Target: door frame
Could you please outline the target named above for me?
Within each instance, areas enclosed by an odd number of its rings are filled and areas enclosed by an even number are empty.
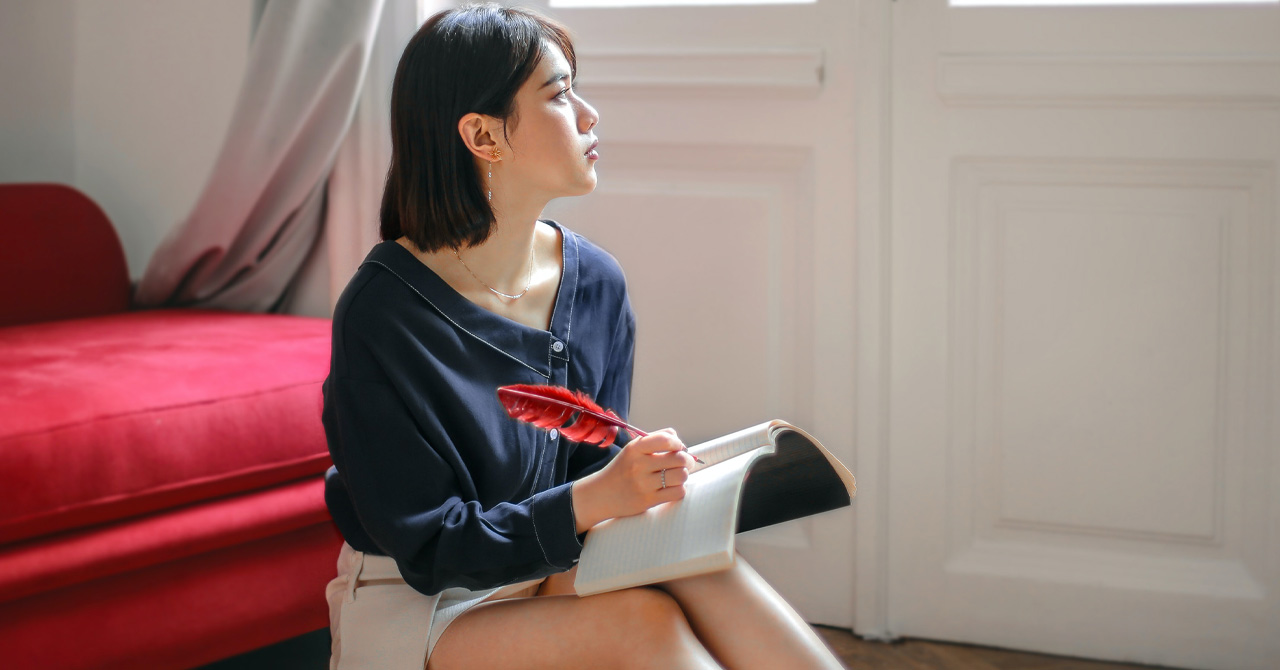
[[[889,640],[896,636],[890,629],[889,558],[889,482],[890,452],[889,427],[891,328],[890,302],[892,197],[892,0],[857,0],[854,65],[856,71],[854,129],[855,146],[854,225],[855,252],[854,361],[855,472],[860,475],[861,495],[857,498],[854,535],[854,631],[863,638]]]

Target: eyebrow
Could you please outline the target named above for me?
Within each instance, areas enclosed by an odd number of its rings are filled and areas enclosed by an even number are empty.
[[[562,72],[558,72],[553,74],[552,78],[548,80],[541,86],[539,90],[559,81],[563,79],[567,79],[570,75],[567,73]]]

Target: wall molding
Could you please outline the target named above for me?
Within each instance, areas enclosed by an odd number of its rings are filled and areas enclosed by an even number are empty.
[[[1267,591],[1242,562],[1234,559],[1207,559],[1186,557],[1138,556],[1118,552],[1092,551],[1009,542],[977,542],[962,553],[947,560],[946,572],[984,575],[1004,579],[1021,578],[1037,582],[1054,582],[1095,588],[1099,586],[1219,598],[1264,600]]]
[[[1199,106],[1262,109],[1280,109],[1280,56],[1265,54],[1184,55],[1176,54],[1040,54],[954,53],[937,55],[935,85],[939,97],[950,106],[1041,106],[1172,107]]]
[[[1248,470],[1238,465],[1266,456],[1258,452],[1266,440],[1251,440],[1249,427],[1266,425],[1260,411],[1228,398],[1265,396],[1265,386],[1251,374],[1246,360],[1266,360],[1265,334],[1252,341],[1232,334],[1250,332],[1268,333],[1265,285],[1272,276],[1271,209],[1276,194],[1274,162],[1250,160],[1173,160],[1048,157],[958,156],[951,164],[951,351],[949,477],[948,571],[1021,577],[1035,580],[1109,584],[1125,588],[1237,598],[1263,598],[1265,593],[1256,575],[1265,547],[1239,529],[1254,527],[1266,508],[1240,499]],[[1194,206],[1112,198],[1101,204],[1074,204],[1084,212],[1112,209],[1133,213],[1186,213],[1213,227],[1220,248],[1206,252],[1218,256],[1217,396],[1213,443],[1206,446],[1214,465],[1204,478],[1212,500],[1212,523],[1202,533],[1099,523],[1065,523],[1055,519],[1017,518],[1004,507],[1002,481],[992,464],[1004,456],[998,416],[1002,396],[990,372],[1002,365],[1001,349],[994,345],[1003,316],[997,300],[1003,280],[1000,228],[1008,205],[1054,207],[1042,192],[1045,188],[1105,187],[1119,193],[1168,192],[1218,194]],[[1064,552],[1084,552],[1094,563],[1075,565],[1057,557]],[[1019,188],[1040,189],[1042,193],[1021,198]]]
[[[608,144],[612,176],[596,188],[594,196],[643,195],[659,198],[686,197],[713,198],[755,202],[767,221],[768,246],[772,251],[764,267],[768,289],[761,315],[770,355],[761,365],[766,406],[773,415],[793,417],[796,422],[811,426],[812,382],[806,367],[806,357],[814,345],[809,300],[812,280],[800,270],[811,265],[814,217],[805,204],[810,195],[814,169],[812,149],[801,146],[729,145],[706,143],[694,145],[619,141]],[[724,234],[732,234],[737,224],[729,220],[703,222],[705,226],[724,228]],[[715,435],[689,435],[685,439],[709,439]],[[783,541],[780,546],[795,546],[795,539]]]
[[[668,94],[674,88],[711,97],[728,97],[815,98],[822,88],[824,54],[820,48],[804,49],[698,50],[647,50],[585,51],[578,53],[580,78],[578,85],[586,96],[622,96]]]

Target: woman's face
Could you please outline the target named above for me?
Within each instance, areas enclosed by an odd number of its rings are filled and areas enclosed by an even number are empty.
[[[592,131],[599,119],[596,111],[573,91],[568,61],[558,47],[545,44],[543,57],[533,73],[517,93],[515,126],[508,128],[507,138],[494,138],[501,144],[505,144],[501,160],[493,166],[494,190],[502,189],[504,180],[527,195],[551,198],[590,193],[596,186],[595,159],[586,155],[597,139]]]

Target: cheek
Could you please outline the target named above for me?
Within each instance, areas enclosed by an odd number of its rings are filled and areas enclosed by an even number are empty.
[[[539,165],[562,164],[572,163],[575,155],[581,151],[583,143],[576,128],[576,118],[571,108],[567,106],[563,109],[551,110],[548,114],[527,126],[527,131],[517,143],[518,148],[525,148],[532,164]]]

